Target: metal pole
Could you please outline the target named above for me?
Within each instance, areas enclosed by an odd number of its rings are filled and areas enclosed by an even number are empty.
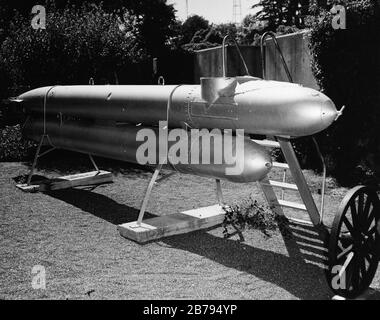
[[[222,61],[223,73],[223,77],[226,77],[226,48],[225,43],[226,39],[230,36],[228,35],[227,35],[223,38],[222,47]]]
[[[41,138],[36,151],[34,159],[31,170],[28,177],[27,181],[27,185],[29,186],[31,182],[31,178],[32,178],[39,155],[40,150],[44,140],[45,136],[44,134]]]
[[[229,35],[227,35],[223,38],[222,47],[223,73],[223,77],[226,77],[227,69],[227,64],[226,66],[227,61],[226,56],[227,56],[226,51],[226,39],[231,36]],[[246,71],[246,75],[250,75],[248,67],[240,49],[240,48],[236,40],[232,38],[232,39],[234,42],[235,47],[236,47],[240,58],[243,64]]]
[[[91,154],[88,154],[91,161],[94,167],[99,174],[100,172],[100,171],[93,158]]]
[[[220,179],[216,179],[216,187],[218,203],[221,207],[222,206],[224,205],[224,201],[221,187],[221,183]]]
[[[327,173],[326,164],[324,158],[321,152],[318,144],[315,138],[313,136],[312,139],[313,141],[319,157],[322,163],[323,169],[322,185],[321,194],[321,201],[320,210],[321,222],[323,222],[324,214],[324,198],[325,194],[326,178],[326,171]]]
[[[261,38],[260,45],[261,45],[262,65],[262,71],[263,79],[266,79],[265,62],[264,43],[267,37],[271,37],[278,52],[279,52],[281,60],[289,82],[293,82],[293,80],[289,70],[281,49],[278,43],[276,36],[273,32],[269,31],[269,32],[264,33]]]
[[[166,147],[166,152],[165,159],[159,159],[159,163],[148,185],[139,214],[137,222],[137,226],[141,226],[141,225],[149,199],[152,189],[155,184],[155,183],[164,163],[166,164],[168,159],[168,151]],[[183,85],[177,85],[171,92],[168,99],[167,106],[167,115],[166,134],[167,132],[168,133],[169,127],[169,118],[172,99],[173,95],[177,88],[178,88]],[[169,134],[167,134],[166,139],[168,139],[168,135]]]
[[[146,207],[148,203],[151,192],[159,173],[162,167],[162,164],[159,164],[157,168],[156,168],[152,177],[149,184],[144,197],[142,205],[140,209],[139,216],[138,215],[137,225],[140,227],[145,213]]]

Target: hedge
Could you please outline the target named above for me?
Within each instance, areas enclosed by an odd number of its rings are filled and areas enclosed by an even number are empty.
[[[349,185],[358,183],[371,182],[378,183],[380,179],[380,37],[380,12],[378,2],[374,0],[346,1],[345,5],[346,9],[347,29],[334,30],[332,26],[332,14],[323,9],[311,24],[310,47],[313,59],[312,68],[316,79],[323,92],[327,94],[335,103],[338,109],[345,104],[346,108],[342,117],[325,132],[320,134],[317,138],[321,141],[322,151],[328,156],[329,170],[341,183]]]

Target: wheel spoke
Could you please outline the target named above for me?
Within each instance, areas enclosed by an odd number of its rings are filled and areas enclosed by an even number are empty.
[[[358,202],[358,213],[359,217],[362,217],[363,213],[363,207],[364,199],[364,195],[362,192],[360,195],[359,193]]]
[[[342,244],[342,243],[338,241],[337,247],[340,249],[340,252],[343,252],[345,249]]]
[[[362,277],[363,280],[367,272],[366,265],[366,261],[364,257],[362,260],[361,258],[360,265],[360,270]]]
[[[339,278],[342,278],[345,274],[346,286],[349,287],[348,285],[351,281],[352,275],[352,261],[354,258],[354,253],[352,252],[350,252],[345,259],[344,263],[343,263],[339,272]]]
[[[375,223],[375,226],[370,229],[371,230],[367,231],[366,235],[370,237],[371,236],[377,231],[377,227]]]
[[[356,256],[354,257],[353,266],[353,271],[352,282],[354,289],[357,289],[359,287],[360,277],[359,279],[360,268],[360,264],[358,260],[358,256]]]
[[[354,226],[358,226],[359,224],[357,211],[356,206],[356,202],[354,201],[350,203],[351,214],[352,218],[352,222]]]
[[[341,253],[337,256],[337,257],[338,262],[341,258],[345,256],[352,251],[353,247],[353,245],[348,246],[347,248],[343,249]]]
[[[341,233],[338,239],[338,245],[341,249],[342,251],[347,247],[352,244],[353,244],[353,240],[352,235],[348,232],[341,232]]]
[[[355,234],[355,232],[353,227],[350,222],[347,218],[348,217],[344,217],[343,220],[343,222],[352,236],[356,235]]]
[[[358,219],[360,227],[360,231],[364,234],[367,230],[366,228],[367,224],[367,220],[370,207],[371,203],[371,199],[369,195],[367,194],[365,198],[363,193],[359,195],[358,206],[358,212],[359,214]]]
[[[346,269],[346,289],[349,290],[350,290],[352,286],[353,272],[353,267],[352,265],[350,266]]]
[[[363,254],[364,257],[368,262],[370,264],[373,262],[374,256],[370,251],[366,252],[365,252],[364,256]]]
[[[363,213],[364,217],[368,217],[369,211],[371,205],[371,201],[372,202],[370,197],[368,195],[365,203],[364,211]]]
[[[370,253],[370,254],[374,255],[376,252],[375,240],[371,237],[368,237],[365,241],[362,246],[361,251],[362,256],[365,256]]]
[[[375,216],[375,210],[374,206],[372,206],[372,210],[369,215],[367,219],[368,219],[365,227],[365,231],[367,231],[370,227]]]

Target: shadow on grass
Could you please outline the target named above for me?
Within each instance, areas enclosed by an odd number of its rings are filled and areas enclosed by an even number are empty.
[[[289,256],[258,248],[229,239],[220,238],[204,232],[197,232],[193,234],[184,235],[163,239],[163,242],[177,249],[185,250],[202,256],[225,266],[243,272],[250,274],[264,281],[272,283],[290,293],[296,297],[302,299],[325,299],[329,298],[329,289],[324,278],[323,269],[315,264],[307,263],[304,256],[300,253],[292,255],[295,252],[299,252],[295,240],[291,245],[288,239],[287,248],[291,250]],[[273,295],[278,299],[278,295]],[[262,298],[268,298],[268,296]]]
[[[204,231],[199,231],[180,235],[159,240],[174,248],[190,252],[199,255],[223,265],[252,275],[265,281],[273,283],[301,299],[328,299],[328,286],[323,278],[322,268],[315,264],[307,263],[305,257],[309,260],[315,260],[320,263],[312,253],[307,257],[299,249],[300,240],[289,236],[284,237],[289,256],[253,247],[241,242],[212,235]],[[45,193],[50,196],[65,202],[93,215],[116,225],[137,220],[139,210],[135,208],[120,204],[103,195],[80,189],[69,189]],[[307,234],[311,235],[309,242],[317,242],[310,230],[305,230]],[[153,214],[147,213],[146,218],[156,217]]]
[[[80,189],[66,189],[62,190],[45,192],[47,195],[65,202],[97,217],[116,225],[136,221],[140,210],[124,205],[120,204],[113,200],[103,195],[86,190]],[[157,216],[146,212],[144,218],[152,218]]]

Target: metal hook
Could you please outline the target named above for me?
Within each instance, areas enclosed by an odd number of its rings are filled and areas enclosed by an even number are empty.
[[[158,85],[165,85],[165,80],[163,76],[160,76],[158,79]]]

